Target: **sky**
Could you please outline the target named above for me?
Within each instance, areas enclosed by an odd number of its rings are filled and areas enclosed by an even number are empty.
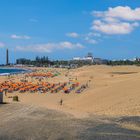
[[[130,59],[136,57],[140,57],[140,0],[0,0],[0,64],[4,64],[6,60],[5,59],[5,55],[7,47],[9,50],[10,58],[10,62],[14,63],[17,58],[24,58],[33,59],[37,56],[48,56],[51,60],[62,59],[66,59],[68,60],[74,57],[81,57],[85,56],[88,52],[92,53],[94,57],[106,59]]]

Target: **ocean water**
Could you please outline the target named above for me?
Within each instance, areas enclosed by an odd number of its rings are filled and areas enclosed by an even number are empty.
[[[23,73],[27,71],[23,69],[7,68],[0,68],[0,75],[7,75],[19,73]]]

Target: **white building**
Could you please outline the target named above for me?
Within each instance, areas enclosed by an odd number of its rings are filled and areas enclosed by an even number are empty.
[[[91,53],[88,53],[88,55],[82,58],[80,57],[74,57],[73,60],[80,61],[89,61],[93,62],[94,60],[94,59]]]
[[[81,58],[79,57],[74,57],[73,60],[81,60]]]

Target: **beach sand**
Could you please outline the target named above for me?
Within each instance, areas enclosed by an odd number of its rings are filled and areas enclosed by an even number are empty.
[[[85,89],[81,94],[77,94],[73,92],[69,94],[60,93],[52,94],[48,93],[44,94],[30,93],[24,93],[20,94],[16,93],[12,94],[10,93],[7,95],[18,95],[21,103],[35,104],[36,105],[49,108],[51,109],[60,110],[68,113],[72,113],[74,115],[78,117],[82,117],[85,115],[91,114],[102,115],[119,116],[130,115],[128,116],[135,115],[140,115],[140,85],[139,87],[140,79],[140,67],[130,66],[117,66],[113,67],[107,66],[89,66],[87,67],[83,67],[78,69],[74,69],[69,71],[69,77],[77,77],[78,81],[82,84],[86,83],[90,80],[89,84],[89,88]],[[66,71],[62,71],[64,72],[60,76],[47,80],[50,82],[56,82],[60,81],[61,82],[68,81],[68,77],[65,77],[64,75]],[[58,105],[61,98],[63,99],[63,106]],[[6,97],[5,101],[10,101]],[[5,80],[5,78],[2,79]]]
[[[118,139],[131,139],[135,140],[140,138],[140,104],[140,67],[132,66],[107,66],[101,65],[99,66],[89,66],[76,69],[69,70],[64,70],[60,69],[62,74],[57,77],[49,79],[50,82],[61,82],[68,81],[69,77],[77,77],[78,81],[82,84],[89,82],[89,87],[82,92],[81,94],[77,94],[73,92],[69,94],[60,93],[52,94],[48,93],[44,94],[30,93],[10,93],[6,96],[18,95],[19,99],[19,103],[13,103],[11,98],[4,97],[4,101],[11,103],[7,105],[2,105],[7,107],[11,112],[12,108],[9,106],[20,107],[16,110],[19,110],[25,106],[25,110],[23,112],[30,114],[30,110],[39,111],[37,116],[40,115],[39,110],[45,110],[49,109],[53,111],[58,113],[63,114],[62,120],[69,120],[69,123],[65,125],[70,125],[73,118],[77,123],[73,123],[74,126],[79,125],[78,131],[83,132],[79,137],[74,136],[74,138],[70,137],[66,137],[63,139],[83,139],[81,138],[89,139]],[[72,127],[66,129],[70,129],[71,135],[79,133],[77,130],[72,128]],[[62,107],[59,103],[62,98],[63,100],[63,104]],[[4,77],[0,77],[0,80],[3,81],[7,78]],[[21,76],[20,74],[17,79],[16,75],[14,80],[18,80]],[[47,119],[47,115],[46,117],[41,116],[41,118]],[[65,73],[69,73],[67,77],[65,77]],[[86,138],[82,135],[86,132]],[[23,114],[23,121],[25,117],[26,118]],[[5,116],[6,121],[7,120],[7,116]],[[43,123],[46,123],[45,119]],[[130,131],[132,135],[130,137]],[[32,118],[30,115],[28,117]],[[59,128],[56,131],[58,132]],[[28,109],[26,108],[31,107]],[[0,108],[1,109],[5,107]],[[1,126],[0,129],[1,132]]]

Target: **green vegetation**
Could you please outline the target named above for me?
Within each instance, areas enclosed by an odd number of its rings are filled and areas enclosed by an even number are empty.
[[[98,65],[102,64],[114,66],[117,65],[135,65],[140,66],[140,59],[137,58],[137,59],[133,61],[129,60],[118,60],[114,61],[110,60],[104,60],[99,58],[95,58],[94,57],[93,62],[89,60],[53,60],[53,61],[48,58],[49,57],[42,56],[44,57],[38,57],[38,56],[34,59],[36,60],[32,60],[23,58],[17,59],[16,64],[29,65],[40,67],[49,67],[47,66],[57,67],[74,68],[80,67],[86,65]]]
[[[115,61],[109,61],[108,60],[107,65],[117,66],[115,65],[135,65],[140,66],[140,61],[138,60],[133,61],[127,60],[119,60]]]

